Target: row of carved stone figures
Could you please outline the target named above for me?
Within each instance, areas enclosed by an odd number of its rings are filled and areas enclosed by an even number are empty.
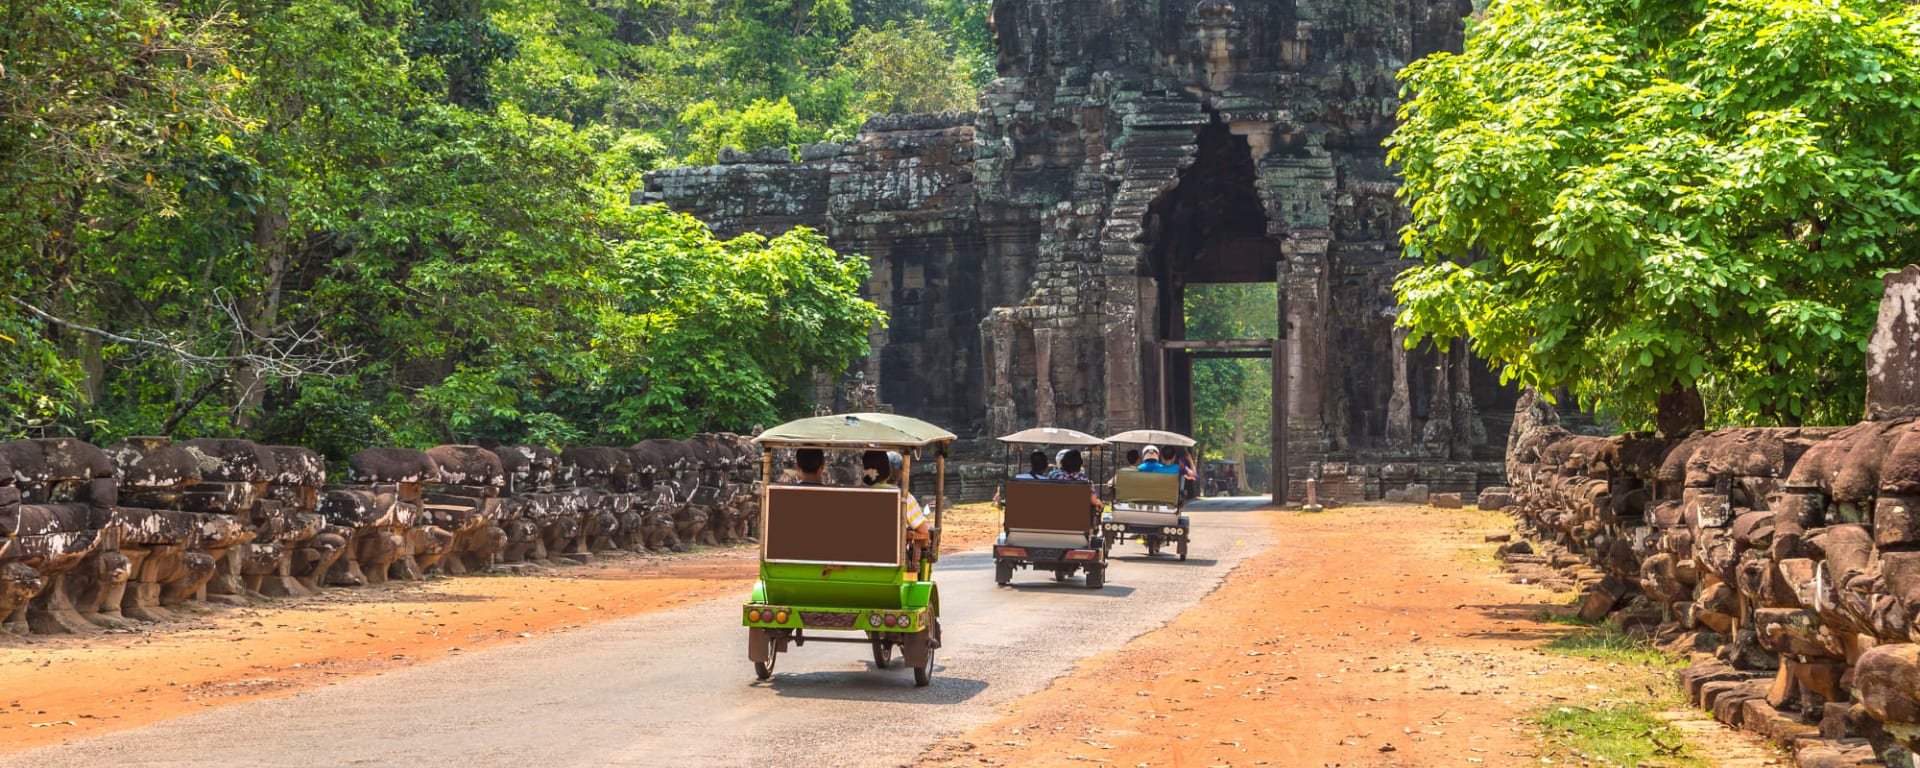
[[[311,594],[321,589],[418,578],[431,571],[458,575],[501,563],[581,560],[603,551],[681,550],[690,544],[716,545],[752,539],[758,522],[757,450],[732,434],[705,434],[686,440],[648,440],[628,448],[576,447],[557,453],[544,447],[444,445],[424,451],[373,447],[349,457],[344,484],[329,484],[323,458],[309,449],[221,439],[132,438],[104,449],[68,437],[0,442],[0,633],[70,633],[170,617],[168,608],[193,599],[243,603],[253,598]]]
[[[1612,609],[1644,614],[1635,621],[1668,623],[1672,632],[1687,632],[1737,670],[1774,671],[1765,691],[1766,705],[1806,725],[1868,738],[1882,755],[1920,748],[1920,594],[1920,421],[1907,418],[1864,422],[1845,428],[1750,428],[1701,432],[1676,441],[1644,435],[1583,438],[1552,425],[1528,428],[1510,448],[1508,469],[1518,513],[1535,532],[1583,555],[1604,577],[1583,598],[1590,618]]]

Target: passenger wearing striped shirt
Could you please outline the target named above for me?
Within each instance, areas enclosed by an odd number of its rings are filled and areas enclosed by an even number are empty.
[[[904,460],[899,452],[866,451],[862,457],[863,471],[862,480],[866,485],[876,488],[899,488]],[[917,570],[920,553],[930,540],[929,515],[921,504],[914,497],[903,490],[901,494],[905,521],[909,542],[908,569]]]

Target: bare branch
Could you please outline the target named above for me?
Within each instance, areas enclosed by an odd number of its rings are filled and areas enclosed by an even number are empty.
[[[109,341],[159,353],[182,365],[194,368],[211,369],[249,369],[259,378],[293,379],[311,376],[337,378],[356,360],[357,355],[329,343],[318,329],[266,337],[250,332],[230,295],[221,290],[214,293],[213,304],[228,317],[233,338],[228,347],[235,353],[224,355],[205,355],[193,352],[185,341],[167,338],[141,338],[112,332],[61,318],[17,298],[9,297],[12,302],[39,319],[70,330],[90,334]]]

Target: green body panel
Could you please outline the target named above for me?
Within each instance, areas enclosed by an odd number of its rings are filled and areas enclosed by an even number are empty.
[[[901,609],[907,607],[906,597],[909,575],[898,568],[885,566],[826,566],[810,564],[772,563],[762,562],[761,567],[762,598],[771,603],[849,608]]]
[[[934,582],[911,582],[906,585],[904,600],[905,605],[910,608],[923,608],[928,606],[931,602],[934,589]]]
[[[742,607],[743,624],[750,627],[843,631],[916,632],[926,627],[937,588],[933,582],[912,580],[913,573],[890,567],[836,567],[823,573],[824,565],[761,563],[762,579],[754,585],[750,602]],[[806,622],[802,614],[851,614],[855,619],[850,627]],[[787,610],[787,620],[782,622],[766,618],[756,621],[748,619],[748,610],[770,608]],[[912,618],[910,622],[899,622],[894,626],[876,625],[867,620],[874,615]]]

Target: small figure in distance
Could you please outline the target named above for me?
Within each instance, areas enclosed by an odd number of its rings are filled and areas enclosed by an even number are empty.
[[[897,451],[865,451],[862,457],[862,483],[875,488],[900,488],[899,482],[904,463],[903,457]],[[929,515],[917,499],[902,490],[900,494],[909,543],[907,569],[918,571],[921,552],[930,540],[929,525]]]
[[[795,461],[796,467],[799,471],[799,485],[826,486],[825,471],[825,455],[823,449],[803,448],[796,451]]]

